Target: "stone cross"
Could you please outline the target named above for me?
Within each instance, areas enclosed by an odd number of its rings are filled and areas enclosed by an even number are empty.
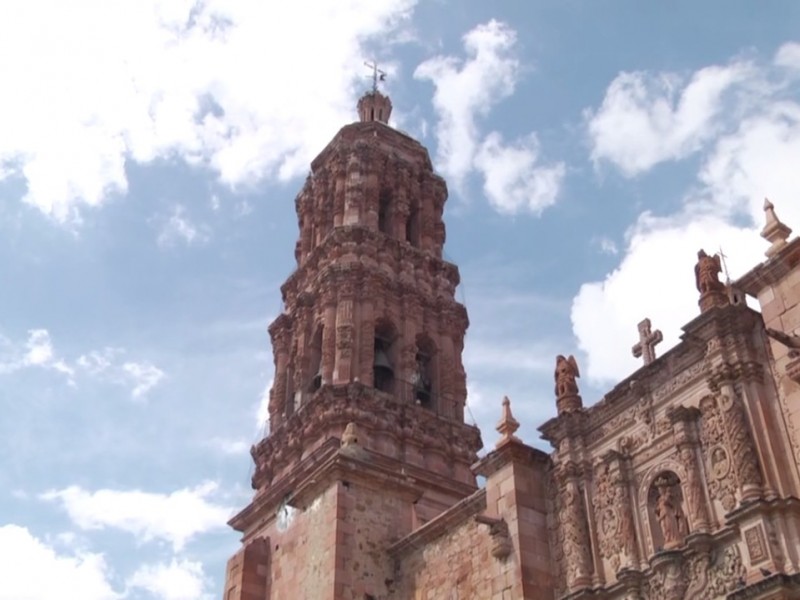
[[[661,330],[651,331],[651,324],[650,319],[646,318],[638,324],[639,338],[639,342],[633,346],[632,351],[635,358],[643,357],[644,366],[651,363],[656,359],[655,346],[663,340],[663,336]]]

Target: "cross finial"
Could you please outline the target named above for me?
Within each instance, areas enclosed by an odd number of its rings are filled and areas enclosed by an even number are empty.
[[[639,342],[633,346],[632,351],[635,358],[643,357],[644,365],[648,365],[656,359],[655,346],[663,340],[663,336],[661,330],[651,331],[651,323],[648,317],[638,324],[639,338]]]
[[[376,61],[374,62],[365,61],[364,65],[372,70],[372,89],[373,93],[377,91],[378,87],[378,83],[385,81],[387,75],[385,71],[379,69]]]
[[[510,441],[519,441],[517,437],[513,435],[519,427],[519,422],[514,418],[510,408],[510,401],[507,396],[503,398],[502,407],[502,416],[495,429],[500,433],[502,437],[497,444],[498,447],[503,444]]]

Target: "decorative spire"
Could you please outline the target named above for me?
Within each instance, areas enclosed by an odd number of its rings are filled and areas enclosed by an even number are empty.
[[[518,421],[514,417],[511,411],[509,398],[505,396],[502,402],[502,416],[495,429],[501,434],[502,438],[497,442],[496,447],[500,447],[506,443],[513,441],[519,442],[520,441],[514,434],[518,429],[520,425]]]
[[[764,254],[770,258],[778,252],[782,247],[786,245],[788,238],[792,231],[792,229],[780,221],[775,212],[773,204],[765,197],[764,207],[766,224],[762,230],[761,236],[770,242],[771,246]]]
[[[386,72],[379,69],[376,62],[365,62],[364,64],[372,70],[372,89],[361,97],[358,102],[357,108],[359,116],[361,122],[369,122],[376,121],[387,124],[391,114],[392,108],[392,104],[390,99],[379,91],[378,85],[386,80]]]

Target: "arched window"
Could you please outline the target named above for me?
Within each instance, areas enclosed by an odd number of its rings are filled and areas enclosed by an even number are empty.
[[[393,326],[387,321],[376,322],[374,342],[373,377],[373,384],[375,388],[383,392],[394,393],[395,374],[394,365],[395,364],[393,343],[396,337],[396,332]]]
[[[308,388],[310,392],[315,392],[321,387],[322,381],[322,366],[321,362],[322,352],[322,339],[324,326],[320,324],[317,328],[310,345],[309,350],[309,369],[308,373],[309,379],[309,383]]]
[[[412,207],[406,222],[406,241],[415,247],[419,247],[419,213],[416,206],[412,206]]]
[[[378,213],[378,230],[386,234],[391,234],[391,195],[385,191],[381,193],[379,200]]]
[[[424,334],[417,336],[416,342],[415,365],[411,380],[413,399],[416,404],[425,408],[432,409],[436,406],[436,378],[437,374],[436,363],[436,349],[431,339]]]

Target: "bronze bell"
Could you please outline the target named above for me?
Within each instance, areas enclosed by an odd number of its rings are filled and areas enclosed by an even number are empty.
[[[379,369],[387,371],[391,375],[393,374],[393,370],[390,362],[385,352],[381,349],[376,349],[375,354],[374,363],[373,365],[374,369]]]

